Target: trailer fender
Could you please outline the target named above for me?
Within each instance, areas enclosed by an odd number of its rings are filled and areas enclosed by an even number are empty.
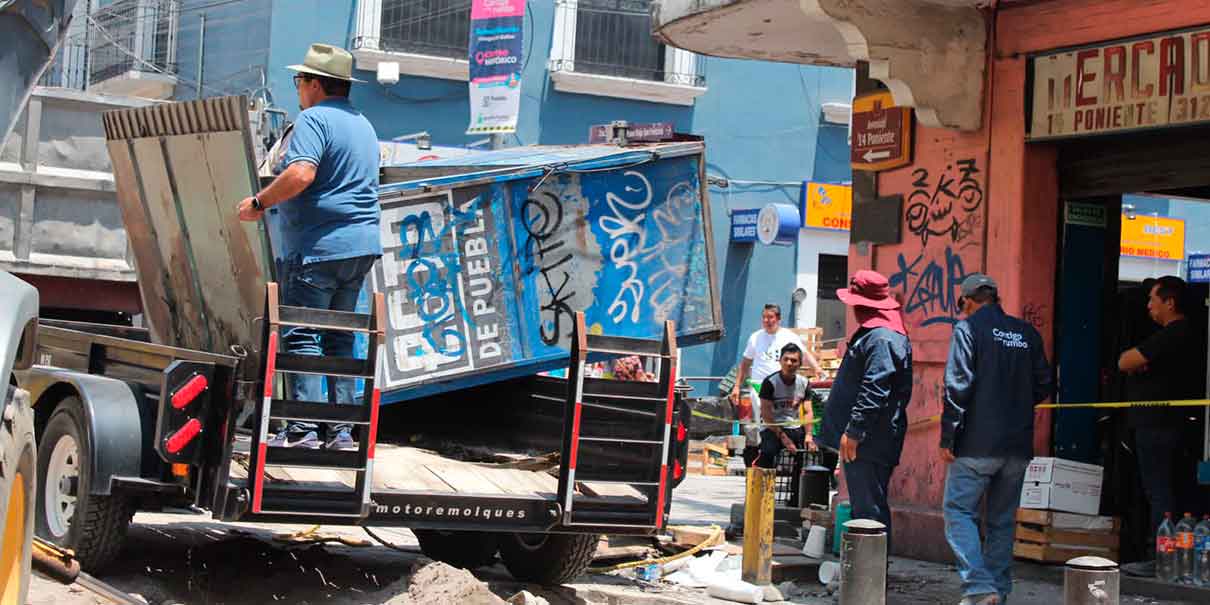
[[[82,404],[88,432],[89,453],[93,478],[90,484],[90,494],[107,496],[111,494],[113,477],[139,477],[145,440],[138,401],[130,385],[120,380],[68,370],[37,366],[21,376],[21,386],[30,392],[35,405],[36,421],[39,436],[56,407],[67,397],[77,396]]]

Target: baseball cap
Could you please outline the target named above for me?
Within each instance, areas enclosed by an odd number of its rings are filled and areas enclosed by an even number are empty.
[[[993,279],[986,275],[981,273],[974,273],[967,276],[961,284],[961,296],[966,297],[973,296],[979,288],[987,287],[994,290],[998,290],[998,285]]]

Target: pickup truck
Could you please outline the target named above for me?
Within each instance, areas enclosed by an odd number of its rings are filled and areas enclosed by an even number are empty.
[[[230,206],[255,184],[243,99],[213,99],[108,113],[105,118],[118,195],[138,270],[148,328],[42,320],[31,367],[16,372],[16,382],[33,400],[39,452],[36,525],[39,535],[74,550],[85,568],[101,569],[118,554],[135,511],[192,509],[221,520],[412,527],[426,555],[471,568],[500,558],[517,579],[546,583],[565,582],[587,568],[600,534],[650,535],[665,526],[673,488],[684,478],[691,413],[677,384],[678,347],[720,335],[702,143],[690,140],[648,145],[525,149],[470,160],[386,169],[380,194],[386,255],[376,268],[359,313],[334,313],[280,305],[271,273],[284,251],[273,245],[274,221],[259,228],[235,222]],[[358,424],[360,449],[352,453],[267,447],[269,432],[286,418]],[[353,358],[302,357],[280,350],[281,330],[295,324],[356,332],[364,355]],[[285,399],[282,380],[298,372],[360,379],[361,406],[338,406]],[[593,364],[629,354],[643,358],[653,380],[626,381],[597,376]]]

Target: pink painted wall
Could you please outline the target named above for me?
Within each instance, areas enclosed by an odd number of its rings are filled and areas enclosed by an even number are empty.
[[[1060,208],[1057,151],[1052,145],[1025,145],[1027,53],[1210,23],[1210,3],[1191,3],[1174,12],[1168,0],[1055,0],[997,9],[985,89],[984,128],[974,133],[964,133],[917,127],[914,165],[878,175],[878,196],[903,195],[902,243],[849,251],[851,271],[870,267],[886,275],[903,301],[914,350],[914,394],[908,411],[912,421],[901,464],[892,479],[896,550],[901,554],[946,561],[952,556],[944,542],[941,512],[945,467],[938,457],[939,425],[932,419],[941,412],[943,371],[962,276],[982,270],[999,281],[1006,312],[1029,319],[1043,335],[1049,355],[1053,352],[1055,293]],[[1035,453],[1048,454],[1051,447],[1051,415],[1040,412],[1036,420]]]

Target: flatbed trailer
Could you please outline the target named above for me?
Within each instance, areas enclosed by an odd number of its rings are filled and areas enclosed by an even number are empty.
[[[507,412],[483,419],[486,424],[507,423],[506,440],[481,439],[484,450],[554,450],[542,456],[515,454],[502,463],[467,460],[407,443],[372,437],[380,429],[376,389],[367,381],[367,406],[332,406],[249,396],[238,380],[248,359],[150,343],[146,330],[45,320],[39,324],[34,366],[16,373],[19,385],[31,393],[41,449],[36,524],[39,535],[75,550],[85,568],[100,569],[117,555],[134,512],[190,509],[209,512],[217,521],[412,527],[429,555],[467,567],[489,563],[498,553],[518,578],[547,583],[566,581],[587,567],[600,534],[650,535],[664,526],[674,486],[683,478],[688,453],[687,430],[690,414],[682,392],[675,388],[675,343],[672,325],[664,342],[588,335],[580,314],[568,379],[534,376],[510,382],[508,402],[459,403],[447,418],[438,413],[420,422],[399,422],[415,431],[449,429],[463,413]],[[329,420],[365,419],[361,453],[264,449],[259,425],[244,431],[236,423],[245,406],[256,408],[252,418],[266,417],[264,405],[285,417],[326,415]],[[659,382],[631,382],[584,377],[583,368],[595,348],[602,353],[633,352],[660,360]],[[168,443],[195,418],[202,428],[189,448],[170,450]],[[366,454],[373,462],[365,498],[357,492]],[[262,366],[271,388],[265,393],[281,392],[275,370]],[[517,426],[531,426],[532,438],[519,441]],[[278,327],[265,320],[266,343]],[[434,404],[451,401],[451,395],[434,396]],[[197,413],[181,416],[178,404]],[[264,462],[258,475],[258,449]],[[193,388],[202,376],[205,389]]]

